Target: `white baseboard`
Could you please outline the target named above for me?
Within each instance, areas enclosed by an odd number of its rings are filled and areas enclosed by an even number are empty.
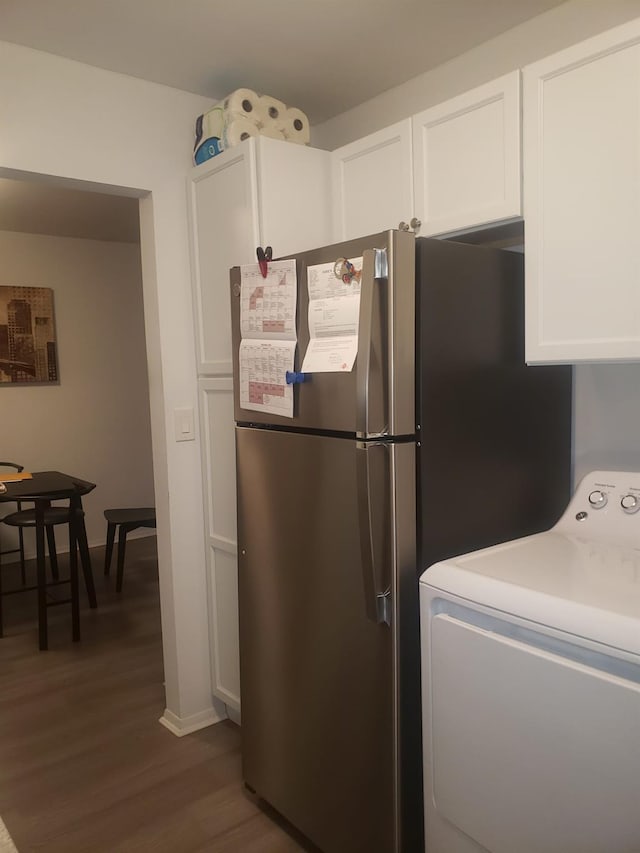
[[[140,528],[127,534],[127,544],[133,539],[143,538],[156,535],[156,530],[151,528]],[[2,563],[6,565],[19,562],[20,558],[19,554],[12,554],[3,556]],[[58,555],[69,554],[68,537],[65,544],[60,545],[56,542],[56,551]],[[95,540],[88,543],[90,549],[97,548],[105,549],[106,545],[106,539]],[[25,560],[33,560],[36,558],[35,546],[25,548]],[[117,552],[117,539],[114,545],[114,550],[113,563],[115,563]]]
[[[241,727],[241,712],[229,706],[227,706],[227,712],[229,719],[237,725]]]
[[[142,527],[128,533],[126,538],[128,543],[133,539],[150,537],[151,536],[156,536],[156,528],[146,528]],[[104,549],[106,546],[106,539],[102,539],[95,541],[90,541],[88,544],[90,549],[99,547]],[[117,552],[117,535],[114,544],[114,558]]]
[[[168,709],[165,709],[163,716],[159,719],[159,723],[169,730],[173,734],[178,737],[184,736],[219,722],[226,718],[224,711],[218,712],[214,707],[190,716],[183,718],[179,717]]]
[[[0,818],[0,853],[17,853],[17,849],[14,844],[12,839],[3,821]]]

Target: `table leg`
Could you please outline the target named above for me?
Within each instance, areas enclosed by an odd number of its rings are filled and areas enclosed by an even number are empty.
[[[45,502],[36,499],[35,504],[36,528],[37,585],[39,636],[39,650],[48,650],[48,645],[46,590],[45,555],[45,533],[44,516]]]
[[[78,504],[76,509],[77,515],[77,526],[76,530],[81,559],[81,564],[88,598],[91,609],[97,609],[97,601],[87,537],[84,516],[82,512],[81,499],[78,497]]]

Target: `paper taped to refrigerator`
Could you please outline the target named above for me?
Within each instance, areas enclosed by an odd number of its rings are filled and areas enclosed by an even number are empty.
[[[241,265],[240,325],[242,338],[239,351],[240,406],[244,409],[253,410],[293,418],[293,386],[286,383],[286,372],[294,370],[295,351],[297,343],[296,329],[297,277],[295,260],[269,261],[266,279],[262,275],[258,264]]]
[[[241,265],[241,338],[296,340],[297,278],[295,260],[285,260],[268,262],[267,277],[263,278],[258,264]]]
[[[302,372],[350,372],[353,368],[358,347],[358,331],[360,296],[360,275],[362,268],[362,257],[349,260],[354,270],[354,276],[347,282],[336,276],[334,263],[312,266],[307,269],[309,298],[308,321],[310,340],[301,368]]]
[[[293,418],[293,386],[286,383],[285,377],[287,371],[293,371],[296,341],[264,341],[248,339],[240,341],[240,404],[243,409],[250,409]]]

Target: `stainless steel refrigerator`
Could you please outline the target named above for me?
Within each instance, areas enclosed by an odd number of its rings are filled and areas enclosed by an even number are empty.
[[[300,366],[309,340],[307,267],[344,258],[363,257],[357,358],[351,373],[319,373],[295,387],[293,419],[241,409],[238,392],[239,298],[240,268],[231,271],[237,473],[243,777],[246,785],[326,853],[417,853],[423,849],[419,661],[418,577],[427,565],[443,558],[544,529],[557,520],[570,495],[571,368],[560,366],[525,367],[522,257],[517,254],[392,231],[296,255],[298,296],[296,368]]]

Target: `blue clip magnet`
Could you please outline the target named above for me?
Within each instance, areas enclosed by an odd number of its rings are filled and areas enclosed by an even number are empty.
[[[286,371],[286,383],[290,385],[302,383],[310,380],[311,374],[301,372],[291,371]]]

